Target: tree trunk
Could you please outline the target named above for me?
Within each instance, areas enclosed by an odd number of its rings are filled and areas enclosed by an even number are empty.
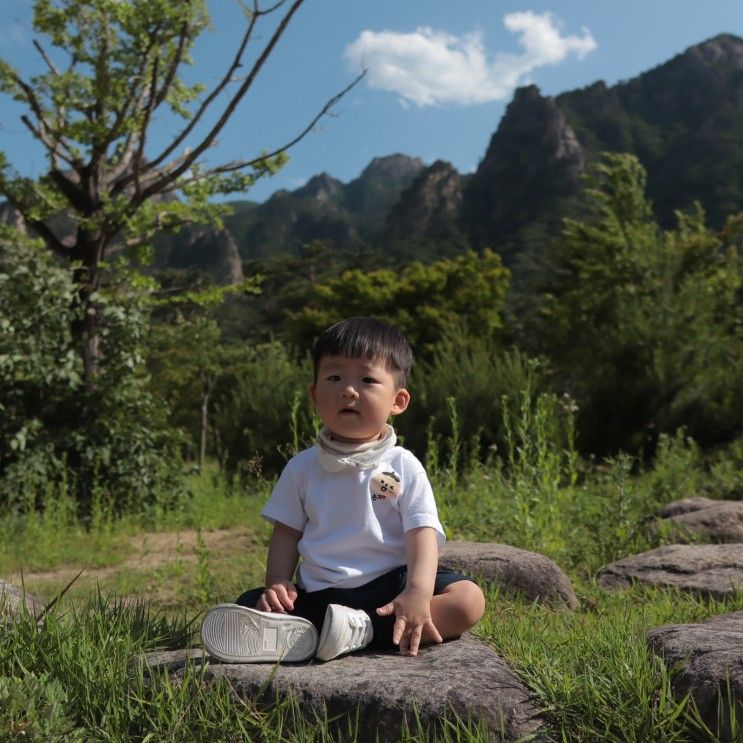
[[[214,384],[214,380],[209,380],[204,382],[201,410],[200,450],[199,451],[199,471],[202,472],[204,467],[206,452],[208,428],[208,409],[210,397]]]

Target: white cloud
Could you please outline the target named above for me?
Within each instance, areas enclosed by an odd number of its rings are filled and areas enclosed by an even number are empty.
[[[371,87],[398,93],[403,103],[411,102],[420,106],[447,104],[471,105],[505,98],[537,68],[559,63],[572,53],[581,59],[598,47],[588,28],[583,28],[581,36],[562,36],[558,20],[549,13],[538,14],[530,11],[507,14],[503,19],[507,30],[517,35],[522,50],[520,54],[499,53],[489,60],[480,32],[458,36],[422,26],[412,33],[363,31],[356,40],[347,46],[344,55],[347,62],[354,70],[363,67],[368,70],[367,79]]]

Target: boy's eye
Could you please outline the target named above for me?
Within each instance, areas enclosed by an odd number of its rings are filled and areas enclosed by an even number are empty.
[[[340,381],[340,376],[336,374],[332,374],[334,375],[330,375],[327,377],[327,381],[330,381],[335,382]]]
[[[366,384],[372,384],[376,382],[376,379],[371,377],[365,377],[361,380]]]

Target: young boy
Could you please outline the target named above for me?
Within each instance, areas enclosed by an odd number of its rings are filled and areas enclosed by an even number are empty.
[[[387,418],[405,412],[411,397],[405,386],[412,364],[412,352],[404,336],[392,326],[372,318],[354,317],[333,325],[319,336],[313,350],[314,380],[308,391],[324,425],[315,445],[289,460],[261,514],[274,524],[268,552],[265,587],[246,592],[233,604],[222,604],[207,612],[200,630],[204,647],[212,657],[229,662],[302,661],[314,656],[324,661],[364,647],[381,650],[397,646],[403,655],[416,656],[420,645],[458,636],[481,619],[485,600],[479,587],[464,575],[438,570],[438,547],[444,540],[431,488],[422,464],[397,442]],[[294,573],[301,555],[298,585],[294,584]]]

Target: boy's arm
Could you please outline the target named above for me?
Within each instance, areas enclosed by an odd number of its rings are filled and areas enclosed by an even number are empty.
[[[430,603],[433,593],[438,563],[438,547],[436,530],[430,527],[418,527],[405,533],[407,566],[408,570],[405,590],[390,603],[376,610],[381,617],[395,613],[396,620],[393,630],[393,643],[399,645],[401,654],[416,655],[425,629],[429,637],[438,643],[443,641],[431,618]]]
[[[256,605],[257,609],[264,611],[284,613],[293,609],[294,601],[297,596],[297,591],[292,581],[299,557],[298,543],[303,533],[276,520],[269,545],[268,551],[264,592]]]

